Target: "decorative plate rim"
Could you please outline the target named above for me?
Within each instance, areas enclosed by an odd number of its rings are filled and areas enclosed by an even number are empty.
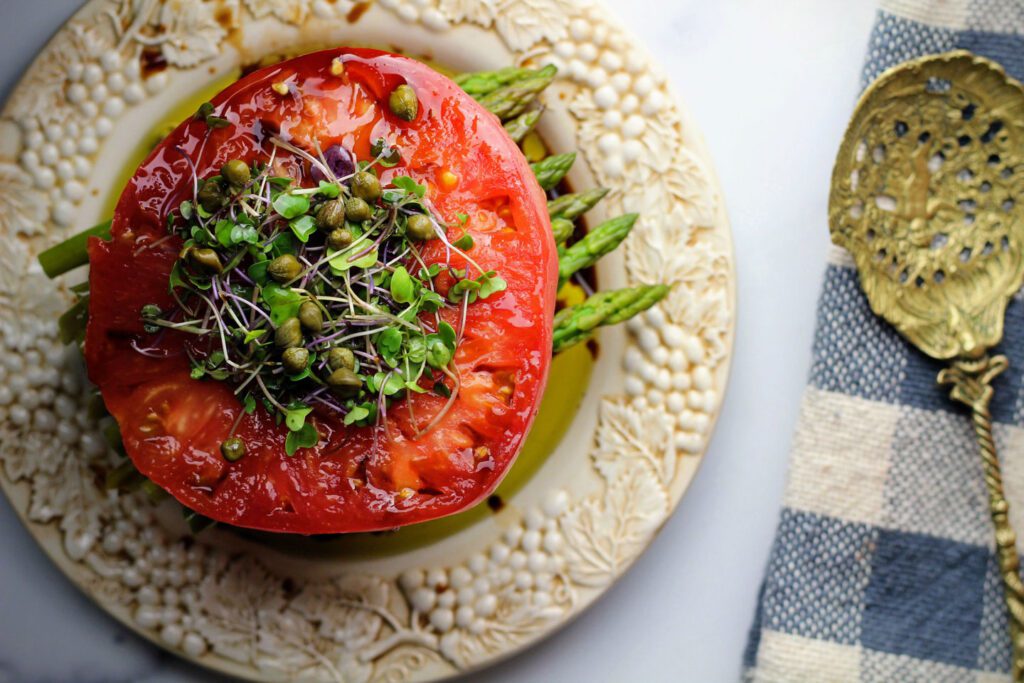
[[[0,346],[9,351],[0,367],[0,484],[32,536],[72,582],[120,621],[158,645],[208,668],[255,680],[432,680],[479,669],[511,656],[568,624],[624,574],[657,535],[691,483],[709,443],[728,380],[735,328],[735,267],[729,225],[706,145],[664,75],[653,68],[645,47],[624,33],[602,8],[585,0],[377,0],[359,21],[439,34],[470,26],[483,30],[518,62],[554,62],[566,76],[558,83],[563,133],[581,154],[588,179],[613,188],[606,210],[644,210],[624,253],[607,268],[611,282],[676,281],[667,301],[627,324],[629,340],[611,337],[617,363],[603,370],[622,391],[592,397],[595,425],[585,428],[587,457],[579,459],[586,483],[525,492],[514,517],[478,525],[462,544],[476,543],[476,551],[455,561],[421,558],[402,571],[376,560],[327,577],[314,577],[238,546],[209,548],[159,524],[140,496],[101,491],[89,468],[113,457],[95,423],[83,410],[89,391],[78,361],[56,341],[54,320],[65,300],[34,264],[34,255],[96,202],[88,193],[90,176],[116,127],[166,88],[176,75],[228,61],[225,39],[261,31],[287,36],[330,35],[356,7],[350,0],[217,0],[90,0],[49,41],[12,92],[0,116],[0,232],[17,237],[0,246],[0,262],[16,266],[0,277]],[[139,64],[143,50],[168,66],[146,78]],[[230,622],[247,618],[248,631]]]

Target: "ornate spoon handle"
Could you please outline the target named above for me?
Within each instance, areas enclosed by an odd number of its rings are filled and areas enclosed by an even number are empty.
[[[973,425],[982,460],[985,481],[989,496],[990,512],[994,527],[999,566],[1003,581],[1009,628],[1012,644],[1012,673],[1014,682],[1024,681],[1024,584],[1021,580],[1015,534],[1008,520],[1008,504],[1005,498],[1000,466],[992,433],[992,425],[989,405],[993,394],[992,379],[1006,369],[1008,362],[1005,356],[997,355],[976,360],[956,360],[951,367],[940,372],[938,378],[939,384],[952,384],[951,398],[971,407]]]

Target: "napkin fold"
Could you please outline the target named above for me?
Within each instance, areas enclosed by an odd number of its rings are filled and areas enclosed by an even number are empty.
[[[836,248],[830,254],[819,307],[812,366],[795,437],[783,509],[744,658],[745,681],[988,682],[1009,681],[1010,648],[1003,596],[979,455],[968,415],[935,380],[942,365],[921,354],[871,312],[848,254]],[[964,48],[1000,62],[1010,75],[1024,81],[1024,2],[1020,0],[887,0],[882,2],[869,43],[862,88],[891,66],[927,54]],[[1010,369],[997,379],[992,409],[1013,527],[1024,535],[1024,304],[1018,295],[1008,308],[1002,352],[1010,359]]]

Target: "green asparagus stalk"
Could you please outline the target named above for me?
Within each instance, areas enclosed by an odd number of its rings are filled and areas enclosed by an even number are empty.
[[[493,71],[470,72],[457,75],[453,80],[459,87],[472,96],[477,97],[488,94],[499,88],[538,73],[533,69],[518,67],[508,67]]]
[[[521,142],[525,137],[536,125],[545,108],[541,105],[538,107],[525,112],[511,119],[504,123],[505,130],[513,140],[517,143]]]
[[[562,245],[571,237],[575,229],[575,224],[570,220],[558,217],[551,220],[553,234],[556,245]]]
[[[557,70],[554,66],[550,65],[537,71],[536,74],[501,87],[477,99],[481,105],[504,121],[515,117],[527,110],[534,101],[539,93],[545,89],[553,80]]]
[[[40,253],[38,257],[39,262],[48,277],[54,278],[80,266],[88,263],[87,243],[89,237],[96,236],[106,240],[110,238],[111,221],[107,221],[76,234],[64,241]]]
[[[559,261],[559,287],[563,284],[575,273],[596,263],[601,257],[615,249],[625,238],[629,233],[638,217],[637,213],[629,213],[602,223],[587,233],[585,237],[566,249],[561,255]]]
[[[575,161],[576,153],[572,152],[547,157],[530,165],[541,187],[546,191],[556,186],[565,176]]]
[[[62,343],[67,344],[74,342],[84,342],[86,327],[88,320],[88,310],[89,296],[87,295],[78,299],[74,305],[59,317],[58,322],[59,337]]]
[[[598,327],[620,323],[649,308],[662,299],[668,293],[670,286],[657,284],[595,293],[581,304],[563,309],[555,316],[553,328],[553,353],[557,354],[572,346],[588,339]]]
[[[606,188],[599,187],[584,192],[567,194],[561,196],[548,202],[548,211],[551,218],[562,218],[573,220],[592,208],[610,191]]]

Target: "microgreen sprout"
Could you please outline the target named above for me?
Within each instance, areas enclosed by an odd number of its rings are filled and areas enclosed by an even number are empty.
[[[453,359],[464,332],[467,306],[503,290],[506,282],[493,270],[484,269],[469,256],[474,244],[459,213],[460,227],[452,240],[427,195],[427,187],[406,175],[395,175],[383,186],[374,167],[393,168],[401,163],[400,152],[382,138],[373,143],[371,160],[356,162],[346,149],[315,146],[312,152],[274,136],[268,160],[243,167],[234,159],[220,174],[199,179],[192,159],[193,197],[181,203],[168,219],[171,233],[183,241],[168,283],[176,304],[168,310],[149,303],[138,311],[146,334],[159,335],[170,331],[183,334],[192,377],[230,383],[248,415],[260,404],[289,430],[285,446],[288,456],[317,444],[320,437],[311,415],[335,414],[347,426],[385,425],[390,404],[412,393],[434,393],[446,399],[444,406],[428,419],[417,421],[411,401],[407,402],[412,424],[424,434],[441,421],[457,397],[461,381]],[[293,155],[305,168],[301,178],[276,177],[273,170],[279,151]],[[239,459],[246,449],[233,441],[222,450]],[[215,126],[209,107],[196,115]],[[144,339],[134,347],[141,353],[152,352]],[[436,239],[438,245],[427,259],[427,243]],[[440,275],[446,274],[447,290],[437,286]]]

